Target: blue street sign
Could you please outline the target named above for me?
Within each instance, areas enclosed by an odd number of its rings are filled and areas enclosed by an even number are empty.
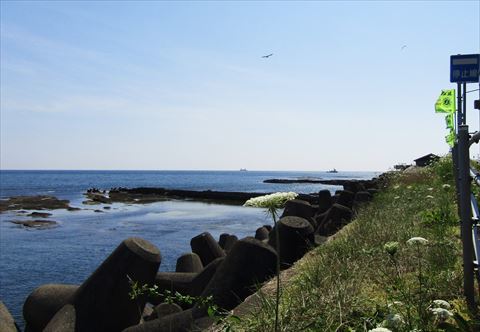
[[[470,54],[468,55],[452,55],[450,58],[450,82],[470,83],[474,83],[479,82],[480,70],[480,54]]]

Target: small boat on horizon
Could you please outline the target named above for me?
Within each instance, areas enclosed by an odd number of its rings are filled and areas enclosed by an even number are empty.
[[[245,172],[248,170],[245,168],[240,168],[240,171]]]
[[[338,173],[338,172],[334,167],[334,169],[327,171],[327,173]]]

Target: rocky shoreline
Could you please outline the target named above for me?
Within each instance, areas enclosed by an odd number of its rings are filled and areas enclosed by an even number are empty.
[[[37,196],[18,196],[9,198],[5,200],[0,200],[0,213],[8,211],[36,210],[46,210],[65,209],[71,211],[79,210],[79,208],[75,208],[70,206],[68,200],[62,200],[52,196],[42,195]]]
[[[190,239],[191,252],[184,254],[178,258],[175,271],[169,272],[158,272],[161,262],[161,252],[155,245],[141,238],[129,238],[123,241],[82,285],[47,284],[39,287],[30,294],[24,304],[23,311],[27,331],[124,331],[128,332],[145,331],[200,331],[206,329],[215,322],[209,315],[205,306],[195,302],[173,305],[165,296],[166,291],[196,298],[211,298],[220,309],[227,311],[233,310],[255,291],[257,286],[274,277],[277,256],[284,271],[290,267],[313,247],[317,246],[352,220],[360,207],[370,201],[382,185],[382,177],[368,183],[356,181],[343,185],[349,189],[339,190],[332,196],[329,190],[322,190],[315,194],[301,195],[287,203],[281,217],[276,224],[277,230],[268,225],[258,228],[253,235],[239,240],[234,234],[221,234],[217,241],[210,233],[204,232]],[[89,190],[87,196],[91,202],[107,204],[113,202],[143,203],[174,198],[229,201],[243,204],[247,199],[259,196],[264,193],[230,193],[207,191],[202,192],[156,188],[117,188],[109,191]],[[155,286],[163,296],[146,296],[141,294],[132,299],[132,284]],[[5,314],[5,308],[0,316],[1,331],[17,331],[10,316]],[[281,250],[279,254],[275,250],[277,242]],[[63,201],[63,208],[69,204]]]

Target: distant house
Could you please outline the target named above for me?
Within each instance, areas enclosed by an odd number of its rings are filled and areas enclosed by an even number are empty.
[[[431,153],[421,157],[414,160],[417,167],[424,167],[439,159],[440,159],[440,157]]]

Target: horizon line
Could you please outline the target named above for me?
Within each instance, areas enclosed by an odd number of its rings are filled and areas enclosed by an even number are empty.
[[[93,172],[97,171],[124,172],[134,171],[139,172],[174,172],[172,171],[181,172],[324,172],[328,172],[331,170],[279,170],[257,169],[247,169],[244,171],[241,169],[19,169],[4,169],[0,168],[0,172],[5,171],[68,171],[80,171]],[[344,170],[337,170],[338,173],[355,172],[385,172],[386,170]]]

